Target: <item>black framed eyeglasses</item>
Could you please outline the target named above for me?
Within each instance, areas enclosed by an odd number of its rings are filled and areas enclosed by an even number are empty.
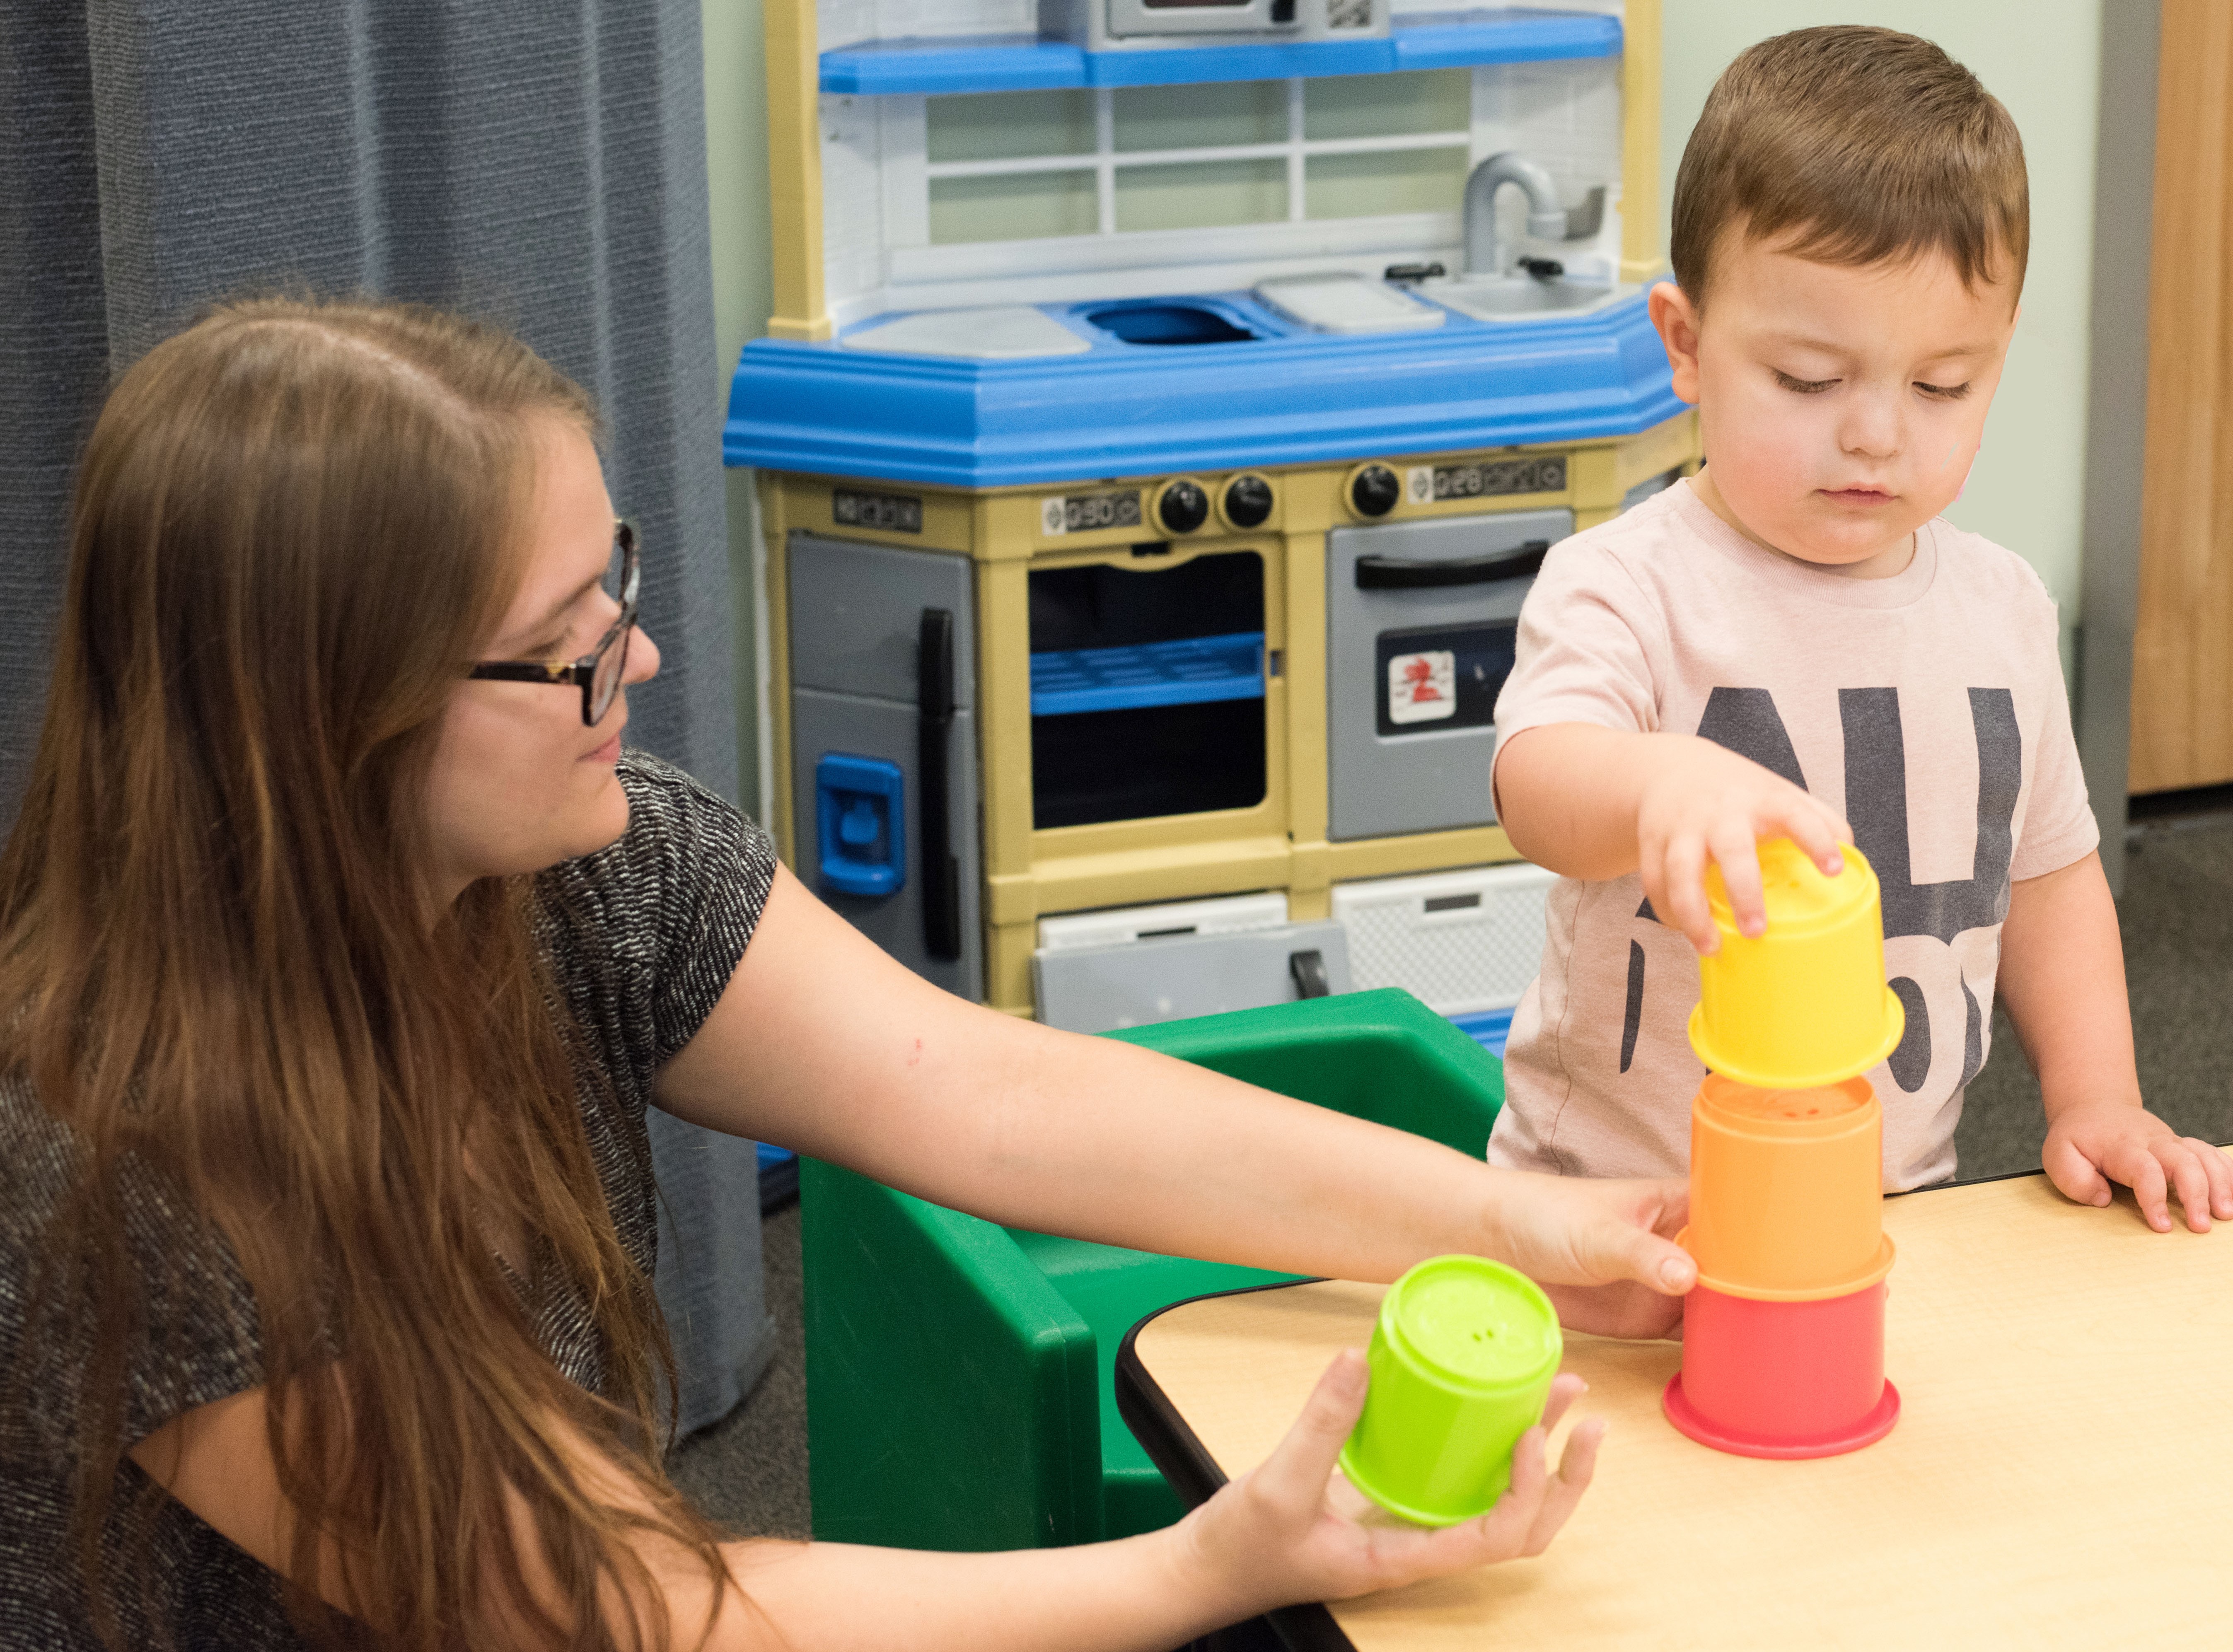
[[[621,614],[591,653],[572,661],[482,661],[472,666],[466,673],[471,679],[557,684],[578,684],[582,693],[583,721],[594,728],[610,708],[624,678],[628,639],[637,621],[639,601],[640,557],[634,530],[626,521],[616,522],[612,562],[602,582],[606,593],[620,604]]]

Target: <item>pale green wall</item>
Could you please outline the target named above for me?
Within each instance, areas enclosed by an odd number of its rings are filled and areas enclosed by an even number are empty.
[[[1681,150],[1714,81],[1734,55],[1756,41],[1789,29],[1826,23],[1868,23],[1929,36],[1972,70],[2009,109],[2023,135],[2031,189],[2031,246],[2021,322],[1977,464],[1950,518],[2025,556],[2063,607],[2066,639],[2078,613],[2087,382],[2088,315],[2100,15],[2100,0],[1888,0],[1839,4],[1822,0],[1666,0],[1663,80],[1663,232]]]

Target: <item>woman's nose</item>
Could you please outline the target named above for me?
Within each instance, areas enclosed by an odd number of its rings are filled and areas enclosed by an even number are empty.
[[[622,680],[624,686],[649,680],[657,673],[661,658],[660,649],[648,631],[639,623],[630,638]]]

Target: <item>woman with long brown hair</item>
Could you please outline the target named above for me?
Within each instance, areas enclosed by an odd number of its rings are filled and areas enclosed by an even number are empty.
[[[1433,1534],[1360,1526],[1331,1465],[1363,1398],[1362,1362],[1344,1355],[1275,1457],[1167,1532],[1074,1550],[961,1557],[723,1539],[664,1480],[656,1416],[671,1363],[649,1282],[656,1239],[644,1108],[809,1151],[993,1219],[1166,1252],[1375,1280],[1450,1249],[1495,1254],[1557,1285],[1572,1322],[1639,1332],[1664,1328],[1694,1272],[1671,1243],[1679,1187],[1527,1178],[1124,1045],[1020,1023],[939,992],[876,951],[779,868],[766,836],[673,767],[622,746],[627,686],[654,674],[658,651],[635,625],[639,548],[606,497],[587,398],[524,347],[493,329],[404,306],[263,300],[222,306],[131,367],[109,396],[83,454],[52,688],[30,786],[0,865],[0,1640],[10,1647],[1010,1647],[1156,1648],[1290,1600],[1334,1597],[1540,1549],[1587,1484],[1598,1433],[1584,1424],[1554,1472],[1531,1434],[1505,1502],[1483,1520]]]

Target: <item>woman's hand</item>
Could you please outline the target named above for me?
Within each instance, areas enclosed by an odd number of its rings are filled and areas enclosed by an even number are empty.
[[[1688,1187],[1682,1180],[1601,1180],[1501,1169],[1493,1253],[1541,1284],[1567,1329],[1620,1337],[1664,1337],[1682,1321],[1682,1296],[1696,1282],[1696,1264],[1672,1239],[1687,1219]]]
[[[1425,1530],[1393,1520],[1333,1473],[1338,1454],[1362,1410],[1369,1377],[1363,1353],[1351,1349],[1339,1355],[1318,1382],[1301,1415],[1271,1456],[1170,1529],[1187,1590],[1207,1589],[1214,1599],[1230,1602],[1230,1622],[1296,1603],[1341,1599],[1542,1551],[1568,1518],[1591,1480],[1605,1423],[1593,1418],[1573,1429],[1555,1473],[1546,1465],[1546,1436],[1585,1386],[1579,1377],[1564,1373],[1553,1380],[1542,1422],[1522,1434],[1514,1454],[1510,1487],[1488,1514],[1452,1526]]]

